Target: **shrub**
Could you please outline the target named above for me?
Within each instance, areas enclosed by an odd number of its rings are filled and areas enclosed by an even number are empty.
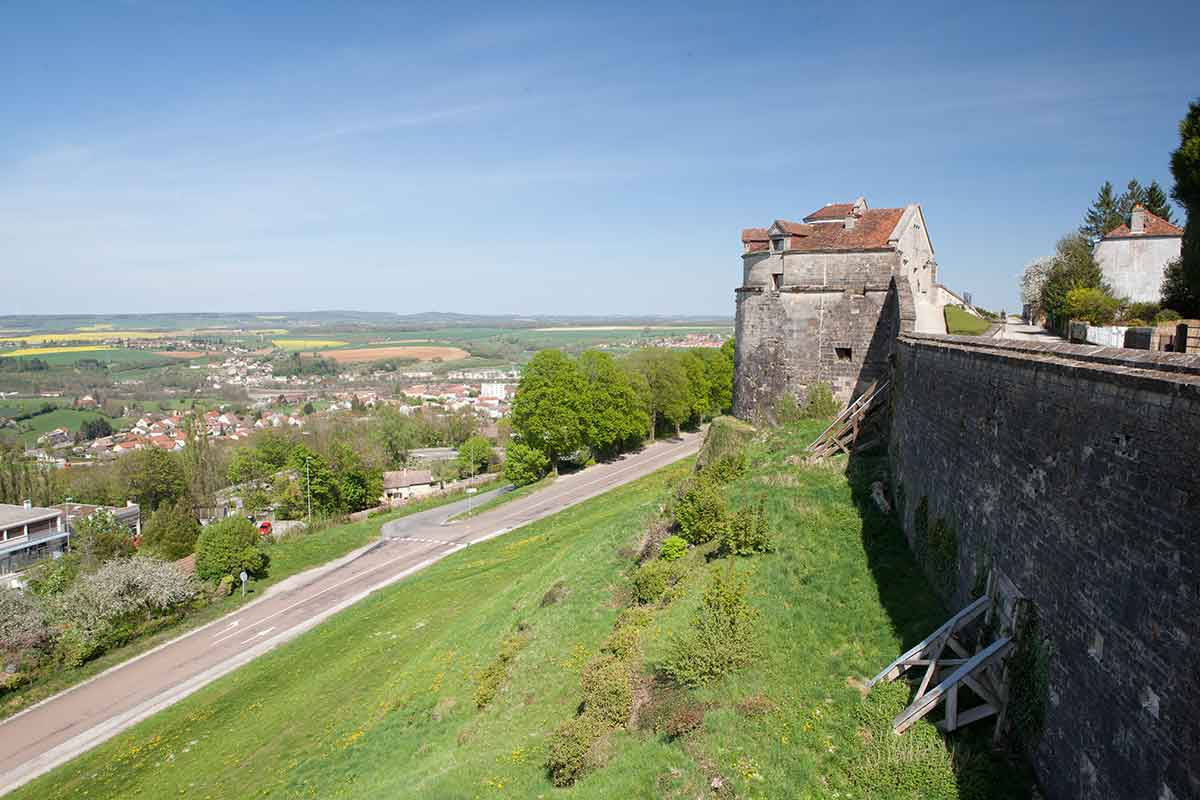
[[[758,612],[748,601],[746,579],[731,571],[714,574],[687,634],[675,640],[675,645],[664,664],[664,671],[677,683],[687,686],[696,686],[749,664],[758,654]]]
[[[724,416],[714,419],[710,425],[696,460],[697,469],[701,469],[724,456],[741,450],[745,444],[753,438],[755,432],[752,426],[733,417]]]
[[[500,650],[497,656],[479,675],[474,698],[477,708],[482,709],[488,705],[508,676],[510,663],[529,641],[529,637],[524,635],[517,634],[506,637],[501,644]]]
[[[544,453],[526,444],[518,442],[512,442],[507,446],[504,473],[505,478],[517,486],[521,486],[533,483],[541,479],[547,472],[549,468],[549,459]]]
[[[669,587],[673,586],[681,578],[685,571],[680,561],[670,561],[656,560],[643,563],[634,574],[633,583],[633,597],[640,603],[644,605],[656,603],[663,597]]]
[[[764,503],[760,500],[755,507],[741,510],[731,520],[721,541],[720,552],[724,555],[751,555],[757,552],[773,552],[776,546],[769,528]]]
[[[1121,324],[1125,326],[1132,327],[1145,327],[1146,323],[1143,319],[1136,318],[1131,319],[1123,320]]]
[[[728,483],[741,477],[745,474],[747,463],[744,451],[738,451],[715,460],[702,471],[703,476],[717,483]]]
[[[642,628],[648,625],[653,619],[653,613],[650,609],[639,606],[632,606],[624,609],[617,618],[616,625],[617,629],[626,627],[637,628]]]
[[[49,647],[53,636],[53,632],[46,618],[45,610],[38,598],[16,589],[0,588],[0,653],[6,658],[43,650]]]
[[[613,726],[624,725],[629,716],[632,700],[631,678],[629,666],[617,657],[610,655],[604,655],[594,660],[586,666],[581,679],[584,696],[584,712],[589,713],[596,718]]]
[[[556,786],[569,786],[582,776],[591,764],[590,753],[593,747],[607,730],[603,721],[590,714],[585,713],[562,724],[555,729],[549,739],[549,751],[547,765],[552,783]]]
[[[1160,307],[1158,303],[1148,302],[1131,302],[1123,311],[1123,318],[1130,321],[1123,324],[1132,325],[1134,320],[1146,320],[1153,319],[1160,311]]]
[[[776,422],[780,424],[789,424],[797,422],[803,418],[805,414],[803,410],[793,394],[789,392],[781,394],[774,402],[773,411]]]
[[[684,490],[674,509],[675,519],[683,539],[692,544],[701,544],[720,537],[728,524],[728,513],[725,499],[718,486],[707,480],[692,480],[685,485]]]
[[[1081,287],[1068,291],[1064,308],[1064,313],[1071,319],[1083,320],[1093,325],[1106,325],[1111,324],[1115,317],[1120,301],[1107,294],[1104,290],[1097,288],[1085,288]]]
[[[610,633],[601,646],[601,651],[610,654],[616,658],[624,660],[638,653],[640,648],[640,628],[631,624],[623,627],[618,626]]]
[[[663,731],[669,739],[680,738],[702,727],[706,711],[705,705],[693,702],[678,704],[667,717],[663,726]]]
[[[242,517],[229,517],[205,527],[201,532],[196,544],[196,573],[202,580],[217,580],[226,575],[237,575],[244,570],[251,575],[260,575],[266,566],[266,555],[258,549],[259,533],[252,523]]]
[[[1181,319],[1181,315],[1177,311],[1170,309],[1163,309],[1156,314],[1153,319],[1156,324],[1160,323],[1177,321]]]
[[[142,546],[147,552],[168,560],[178,560],[194,552],[200,529],[199,523],[184,504],[181,502],[173,506],[164,505],[154,512],[147,521],[143,533]]]
[[[42,561],[25,572],[26,590],[37,596],[48,596],[61,593],[68,588],[80,572],[81,560],[79,554],[71,552],[59,558]]]
[[[803,412],[803,416],[809,418],[825,418],[834,417],[840,409],[840,405],[833,395],[831,387],[827,383],[819,382],[809,387]]]
[[[662,543],[660,553],[660,558],[665,561],[673,561],[683,557],[687,553],[688,544],[686,540],[677,535],[673,535],[666,538]]]
[[[102,651],[110,644],[130,638],[125,629],[134,629],[139,622],[177,609],[191,602],[200,591],[196,580],[170,563],[143,557],[109,561],[94,573],[80,576],[68,590],[49,599],[48,610],[51,618],[64,629],[57,645],[65,663],[75,667]]]
[[[84,570],[94,570],[107,561],[132,555],[135,550],[130,530],[115,517],[114,513],[100,508],[84,519],[74,522],[75,531],[71,538],[71,548],[80,555],[81,565]]]

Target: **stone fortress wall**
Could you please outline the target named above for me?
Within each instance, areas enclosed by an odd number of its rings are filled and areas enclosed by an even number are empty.
[[[896,341],[890,450],[893,486],[907,538],[921,561],[923,528],[938,520],[955,534],[958,572],[944,587],[951,610],[964,606],[981,585],[984,570],[999,569],[1036,607],[1046,648],[1048,684],[1044,731],[1031,757],[1049,798],[1156,798],[1166,800],[1200,797],[1200,356],[1062,344],[1039,345],[953,336],[928,336],[909,332]]]

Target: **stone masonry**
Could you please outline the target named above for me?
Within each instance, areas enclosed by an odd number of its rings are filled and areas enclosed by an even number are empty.
[[[936,263],[919,206],[870,210],[861,197],[852,203],[829,205],[810,214],[800,223],[778,220],[768,228],[743,230],[743,281],[737,290],[734,413],[748,419],[771,411],[779,397],[787,392],[803,403],[812,384],[828,383],[838,399],[845,403],[888,370],[888,358],[898,332],[913,329],[915,317],[914,302],[937,302]]]
[[[915,520],[923,498],[931,520],[944,519],[957,533],[957,578],[947,599],[952,610],[963,606],[981,583],[981,573],[999,568],[1037,608],[1049,663],[1044,730],[1030,756],[1047,797],[1182,800],[1200,795],[1200,356],[907,333],[897,340],[890,450],[894,486],[905,530],[920,559]]]

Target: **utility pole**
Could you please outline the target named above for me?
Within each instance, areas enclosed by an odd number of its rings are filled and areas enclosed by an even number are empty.
[[[310,457],[306,455],[306,472],[307,494],[307,527],[311,530],[311,485],[310,462]]]

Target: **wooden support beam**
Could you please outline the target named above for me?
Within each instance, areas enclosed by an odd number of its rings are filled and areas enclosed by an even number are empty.
[[[997,710],[989,704],[985,703],[957,714],[956,723],[955,728],[948,728],[948,720],[939,721],[936,725],[944,731],[949,732],[955,729],[963,727],[986,717],[997,713]]]
[[[893,728],[898,735],[926,715],[942,701],[950,689],[963,682],[963,678],[984,667],[993,660],[1006,654],[1013,644],[1008,637],[1002,637],[969,659],[967,663],[960,666],[939,684],[915,701],[893,720]],[[964,712],[960,715],[960,724],[966,724],[965,720],[970,712]]]
[[[962,609],[927,637],[895,660],[869,681],[868,686],[872,686],[881,681],[892,681],[904,672],[910,660],[922,658],[926,650],[944,634],[964,626],[985,611],[992,601],[987,595],[983,595]]]
[[[953,686],[949,691],[946,702],[946,710],[945,723],[947,731],[952,731],[956,729],[958,725],[958,686]]]

